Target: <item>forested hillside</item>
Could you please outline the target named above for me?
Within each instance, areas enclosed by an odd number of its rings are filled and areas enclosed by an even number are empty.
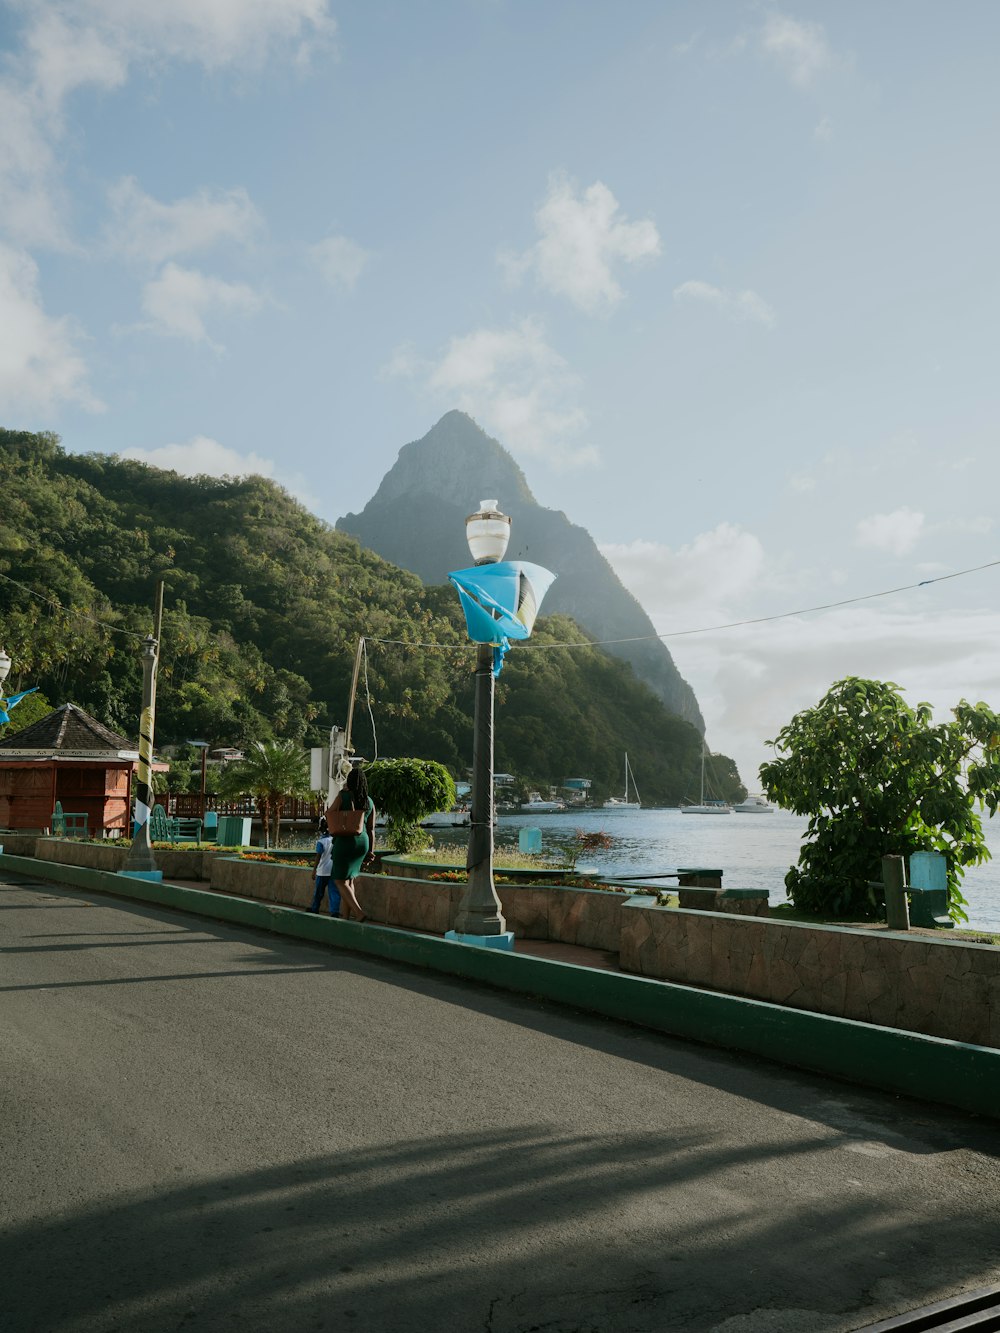
[[[373,752],[366,696],[370,692],[380,754],[437,758],[460,776],[471,761],[473,655],[451,587],[431,587],[359,546],[354,539],[327,526],[267,479],[188,478],[114,457],[66,453],[55,435],[0,430],[0,640],[15,661],[7,691],[38,684],[53,703],[75,702],[124,734],[135,735],[141,688],[139,639],[149,631],[155,580],[164,577],[166,589],[157,708],[157,743],[202,739],[221,745],[282,736],[317,745],[346,712],[352,663],[359,635],[368,639],[367,691],[362,680],[354,737],[361,752]],[[589,775],[596,794],[620,789],[626,749],[645,802],[671,802],[697,795],[701,740],[694,727],[670,713],[627,665],[591,648],[541,649],[541,644],[570,643],[585,637],[571,620],[552,615],[539,620],[531,644],[513,648],[498,685],[496,766],[542,783]],[[713,764],[720,794],[735,794],[740,781],[731,762],[718,755]],[[403,640],[403,645],[380,645],[378,639]]]

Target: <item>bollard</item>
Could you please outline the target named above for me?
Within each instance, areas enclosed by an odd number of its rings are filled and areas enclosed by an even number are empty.
[[[892,930],[908,931],[910,927],[906,888],[905,864],[902,855],[884,856],[881,861],[886,910],[887,927]]]

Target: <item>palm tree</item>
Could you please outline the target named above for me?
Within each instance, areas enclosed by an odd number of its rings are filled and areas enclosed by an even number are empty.
[[[262,820],[266,847],[277,844],[281,817],[289,797],[308,795],[309,791],[309,774],[305,753],[294,741],[253,742],[244,760],[227,766],[224,775],[226,793],[232,795],[249,793],[254,797]]]

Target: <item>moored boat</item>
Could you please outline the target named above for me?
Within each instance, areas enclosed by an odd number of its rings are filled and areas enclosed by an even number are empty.
[[[539,813],[565,810],[567,804],[560,800],[543,800],[538,792],[532,792],[528,801],[520,804],[520,811],[527,813]]]
[[[774,813],[777,807],[770,804],[763,795],[750,795],[744,801],[737,804],[733,807],[735,813],[756,814]]]
[[[641,809],[641,803],[630,768],[627,751],[625,757],[625,781],[623,797],[609,797],[603,804],[603,808],[607,810],[636,810]],[[630,778],[632,788],[633,800],[629,800],[629,792]]]

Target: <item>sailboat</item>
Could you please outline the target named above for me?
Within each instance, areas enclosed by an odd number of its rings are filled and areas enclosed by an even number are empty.
[[[625,757],[625,779],[624,794],[623,798],[609,797],[603,804],[603,809],[632,810],[641,809],[641,802],[635,784],[626,752]],[[634,800],[629,800],[629,789],[630,779]]]
[[[717,815],[734,813],[732,807],[726,802],[719,800],[705,800],[705,761],[707,746],[703,743],[701,759],[701,781],[700,802],[696,804],[681,805],[681,813],[690,814]]]

